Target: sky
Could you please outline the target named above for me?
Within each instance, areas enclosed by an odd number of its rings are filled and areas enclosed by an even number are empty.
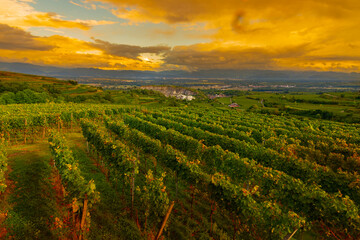
[[[20,62],[48,66],[97,68],[107,70],[181,70],[192,71],[210,69],[258,69],[275,70],[360,72],[360,0],[195,0],[0,0],[0,62]]]

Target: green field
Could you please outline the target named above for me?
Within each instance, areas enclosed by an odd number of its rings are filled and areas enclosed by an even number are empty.
[[[338,123],[324,120],[299,120],[295,118],[232,110],[227,108],[201,105],[165,108],[150,108],[143,105],[133,106],[74,104],[70,107],[65,104],[9,105],[0,110],[10,115],[3,115],[1,129],[8,147],[4,181],[8,185],[2,196],[2,235],[24,240],[29,236],[40,238],[68,238],[75,234],[90,239],[129,239],[152,238],[156,235],[171,202],[175,203],[163,235],[164,239],[200,239],[204,238],[225,239],[267,239],[282,238],[296,230],[293,239],[312,239],[340,237],[355,238],[359,227],[358,205],[360,201],[357,181],[360,136],[358,125]],[[66,139],[63,143],[53,139],[57,157],[51,154],[47,138],[53,131],[58,132]],[[84,198],[93,203],[88,208],[84,228],[80,227]],[[80,208],[74,214],[76,220],[70,221],[74,198]],[[96,188],[86,190],[91,178]],[[59,165],[62,161],[69,162],[65,169]],[[39,123],[39,115],[47,125]],[[22,114],[12,114],[22,108]],[[41,210],[32,206],[42,205]]]
[[[311,115],[311,113],[296,113],[286,110],[289,109],[296,109],[305,111],[308,110],[312,111],[319,110],[329,112],[331,116],[324,119],[350,122],[360,122],[360,94],[355,92],[337,93],[324,93],[320,94],[304,93],[293,93],[289,94],[275,93],[260,93],[251,92],[250,94],[239,96],[235,96],[231,99],[240,105],[240,109],[245,110],[255,107],[255,110],[266,112],[267,109],[276,109],[279,113],[301,115],[311,117],[316,117]],[[218,101],[223,101],[219,99]]]

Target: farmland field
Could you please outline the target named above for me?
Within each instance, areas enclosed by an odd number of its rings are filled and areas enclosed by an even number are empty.
[[[86,104],[53,104],[10,105],[1,107],[0,129],[2,136],[0,149],[1,237],[20,239],[44,238],[131,239],[154,239],[159,234],[164,239],[358,239],[360,230],[360,184],[358,172],[360,168],[360,138],[359,125],[315,119],[301,119],[290,116],[279,116],[212,107],[208,105],[181,107],[159,107]],[[162,223],[167,223],[161,233]]]

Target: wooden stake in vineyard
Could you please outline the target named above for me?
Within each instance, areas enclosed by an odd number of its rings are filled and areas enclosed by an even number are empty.
[[[155,240],[159,240],[162,234],[163,230],[164,229],[170,215],[172,210],[175,203],[176,202],[172,201],[170,206],[169,207],[167,212],[164,218],[163,222],[159,231],[155,239]]]
[[[72,231],[73,239],[75,240],[77,239],[76,232],[77,227],[76,220],[76,216],[75,214],[77,210],[75,206],[77,206],[76,204],[76,200],[74,197],[72,204],[72,217],[73,233]]]
[[[85,197],[83,207],[82,217],[80,227],[80,233],[79,240],[81,240],[84,234],[84,228],[83,230],[86,220],[87,210],[88,200],[86,194]]]
[[[295,229],[292,233],[290,233],[286,236],[285,236],[283,240],[290,240],[295,234],[298,230],[299,229]]]

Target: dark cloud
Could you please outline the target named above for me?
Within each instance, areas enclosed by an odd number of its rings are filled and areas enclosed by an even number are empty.
[[[239,9],[239,11],[235,13],[232,23],[232,27],[234,31],[238,32],[242,32],[244,29],[244,15],[245,15],[244,11],[240,11]]]
[[[111,55],[133,59],[137,59],[140,55],[140,54],[144,53],[163,54],[169,51],[170,51],[171,48],[167,46],[158,46],[142,47],[133,45],[119,44],[115,44],[97,39],[94,39],[95,43],[90,43],[91,46],[102,50],[106,53]]]
[[[191,21],[190,18],[184,15],[168,14],[167,13],[166,18],[169,23],[174,23],[189,22]]]
[[[303,45],[296,46],[289,48],[275,49],[259,48],[231,48],[219,49],[208,51],[203,51],[201,50],[205,45],[200,46],[198,45],[175,47],[172,51],[168,53],[164,60],[166,64],[171,64],[185,66],[190,69],[277,69],[277,59],[284,59],[296,57],[303,57],[309,49],[307,44]]]
[[[291,58],[302,57],[306,55],[308,53],[317,50],[317,47],[312,46],[310,43],[306,43],[295,46],[289,47],[284,47],[276,51],[276,57],[279,58]]]
[[[324,61],[328,62],[337,61],[345,62],[346,61],[356,61],[360,62],[360,56],[345,56],[342,55],[338,56],[320,56],[306,57],[305,59],[309,60]]]
[[[180,48],[176,48],[169,53],[165,60],[166,64],[170,64],[186,66],[190,69],[237,69],[241,68],[244,69],[267,68],[271,67],[273,63],[272,55],[269,51],[264,49],[258,48],[239,50],[227,50],[199,51],[194,49]]]
[[[4,24],[0,24],[0,49],[13,50],[35,50],[44,51],[52,49],[53,47],[40,42],[40,41],[36,40],[36,37],[25,31],[21,29],[12,27],[8,25]]]

